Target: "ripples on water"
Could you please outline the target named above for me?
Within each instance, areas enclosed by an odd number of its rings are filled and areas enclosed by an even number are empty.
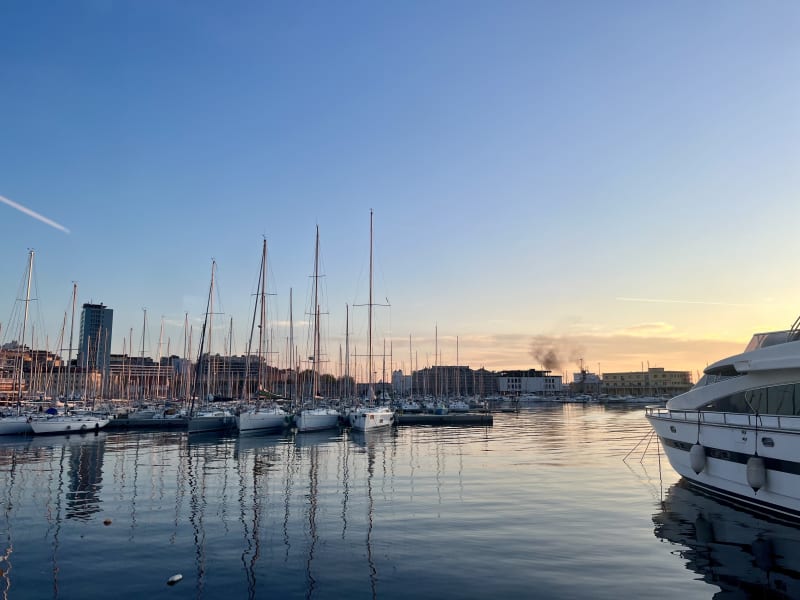
[[[0,440],[2,516],[0,523],[0,591],[4,598],[81,598],[105,596],[119,598],[475,598],[498,597],[547,598],[707,598],[741,589],[774,597],[800,597],[797,532],[793,527],[773,525],[685,489],[656,447],[640,407],[543,405],[515,414],[496,414],[493,427],[407,427],[366,435],[347,431],[233,438],[172,433],[115,433]],[[168,588],[167,578],[181,572],[183,581]]]

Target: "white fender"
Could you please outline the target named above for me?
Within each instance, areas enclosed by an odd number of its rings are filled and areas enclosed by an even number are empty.
[[[746,476],[748,485],[756,492],[766,485],[766,470],[763,459],[757,456],[753,456],[748,459],[746,469]]]
[[[690,448],[690,466],[697,475],[704,469],[706,462],[706,457],[704,448],[701,444],[697,443]]]

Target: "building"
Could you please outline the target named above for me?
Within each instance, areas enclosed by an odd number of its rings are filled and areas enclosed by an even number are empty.
[[[550,375],[551,371],[539,371],[535,369],[524,370],[504,371],[499,373],[497,377],[497,390],[500,394],[517,396],[530,394],[540,396],[553,396],[562,392],[562,380],[561,376]]]
[[[466,366],[435,366],[412,372],[412,391],[415,396],[456,397],[463,396],[494,395],[497,391],[496,374],[483,369],[473,370]]]
[[[603,374],[603,391],[608,395],[633,396],[674,396],[687,391],[692,387],[691,371],[667,371],[663,368],[652,367],[641,371],[610,373]]]
[[[586,394],[595,396],[600,394],[602,389],[602,381],[599,375],[590,372],[585,369],[581,369],[581,371],[573,373],[573,380],[570,386],[570,394]]]
[[[102,304],[95,304],[85,303],[82,308],[77,363],[80,368],[86,370],[95,370],[107,373],[110,366],[110,354],[113,319],[113,310],[109,309]]]

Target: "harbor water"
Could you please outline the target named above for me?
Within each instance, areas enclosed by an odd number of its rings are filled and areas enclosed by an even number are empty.
[[[769,522],[699,494],[681,485],[652,437],[641,406],[537,404],[518,412],[495,414],[493,427],[404,426],[368,435],[347,431],[247,436],[135,431],[0,439],[0,597],[5,598],[348,598],[692,598],[799,597],[800,537],[794,527]]]

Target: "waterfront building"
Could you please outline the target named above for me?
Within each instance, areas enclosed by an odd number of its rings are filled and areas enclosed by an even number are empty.
[[[570,386],[570,393],[575,394],[587,394],[595,396],[601,394],[602,382],[600,376],[582,368],[580,372],[573,373],[573,380]]]
[[[77,363],[80,368],[86,370],[96,370],[107,375],[110,365],[110,354],[113,318],[113,311],[102,304],[85,303],[82,308]]]
[[[447,396],[458,396],[493,395],[497,393],[497,378],[495,373],[482,369],[474,370],[466,366],[435,366],[415,371],[412,375],[412,386],[414,395]]]
[[[674,396],[688,391],[692,386],[691,371],[667,371],[663,368],[653,367],[646,370],[627,372],[603,373],[602,386],[604,392],[609,395],[654,396]]]
[[[497,391],[504,395],[524,395],[529,394],[541,396],[552,396],[562,393],[562,379],[560,375],[551,375],[551,371],[541,371],[534,369],[522,370],[504,371],[497,374]]]

